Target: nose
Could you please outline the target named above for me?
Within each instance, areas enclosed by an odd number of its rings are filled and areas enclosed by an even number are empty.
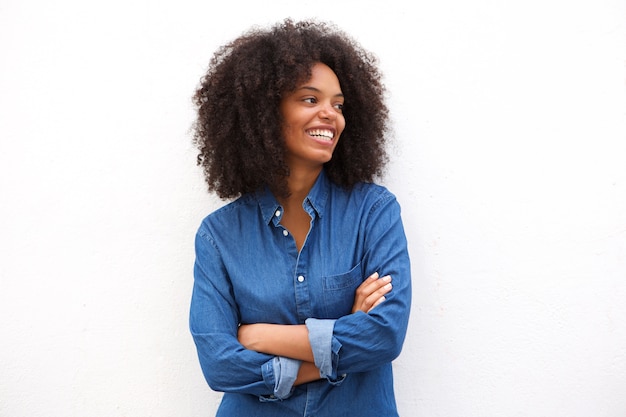
[[[327,103],[322,105],[319,112],[319,116],[321,119],[334,120],[336,119],[337,115],[335,110],[331,104]]]

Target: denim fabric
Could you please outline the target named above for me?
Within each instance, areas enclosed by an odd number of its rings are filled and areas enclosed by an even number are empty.
[[[382,186],[362,183],[348,189],[334,185],[322,172],[303,205],[311,217],[311,227],[300,253],[291,235],[280,223],[283,209],[268,190],[247,194],[219,209],[204,219],[196,235],[196,260],[194,268],[194,284],[190,313],[190,326],[204,375],[211,388],[225,393],[216,416],[318,416],[392,417],[397,415],[393,389],[392,362],[400,353],[407,328],[411,299],[410,265],[399,205],[393,195]],[[298,366],[296,361],[246,350],[237,340],[238,324],[259,323],[306,324],[321,380],[291,388]],[[393,288],[384,302],[367,314],[360,312],[351,314],[355,291],[361,282],[373,272],[392,276]]]
[[[295,359],[280,357],[276,356],[272,362],[272,367],[276,376],[275,378],[274,397],[279,400],[288,398],[291,394],[294,382],[295,382],[301,363],[301,361]]]
[[[335,320],[322,320],[310,318],[305,321],[309,335],[309,341],[312,348],[316,366],[320,372],[320,376],[328,379],[332,382],[338,378],[334,373],[336,368],[339,346],[333,350],[332,345],[333,340],[332,336]]]

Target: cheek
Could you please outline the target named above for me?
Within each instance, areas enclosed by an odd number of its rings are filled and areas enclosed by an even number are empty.
[[[281,130],[281,132],[284,138],[290,137],[292,129],[291,125],[287,123],[283,123]]]
[[[338,123],[337,126],[339,130],[340,134],[342,133],[345,128],[346,124],[345,120],[342,116],[341,119],[341,123]]]

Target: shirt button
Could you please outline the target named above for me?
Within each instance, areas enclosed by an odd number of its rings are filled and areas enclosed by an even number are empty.
[[[287,230],[283,230],[283,234],[284,236],[288,236],[289,232]]]
[[[297,280],[299,280],[297,281],[301,283],[305,280],[304,276],[300,275],[301,276],[298,276]]]
[[[280,217],[281,213],[280,209],[279,211],[278,209],[275,213],[276,218],[277,217]]]

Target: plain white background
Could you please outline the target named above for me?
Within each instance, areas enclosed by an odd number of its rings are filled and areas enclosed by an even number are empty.
[[[443,1],[198,1],[113,0],[109,2],[0,0],[0,416],[128,417],[213,416],[220,397],[203,380],[186,322],[192,279],[193,235],[201,219],[223,202],[207,194],[188,132],[194,116],[190,98],[215,49],[254,24],[265,25],[284,19],[315,17],[337,23],[379,57],[388,91],[395,132],[388,175],[381,181],[399,197],[410,244],[414,277],[414,305],[405,349],[395,364],[397,400],[402,416],[483,417],[623,417],[626,413],[626,169],[625,3],[617,0]]]

